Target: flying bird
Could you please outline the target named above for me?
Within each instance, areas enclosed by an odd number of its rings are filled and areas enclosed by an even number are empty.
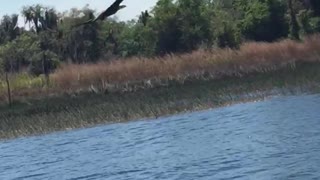
[[[119,5],[124,1],[122,0],[116,0],[113,4],[104,11],[101,13],[95,18],[93,19],[89,19],[91,20],[75,25],[74,27],[80,26],[81,25],[93,23],[97,21],[97,20],[101,20],[102,21],[108,17],[115,14],[116,13],[120,10],[126,7],[126,5]]]

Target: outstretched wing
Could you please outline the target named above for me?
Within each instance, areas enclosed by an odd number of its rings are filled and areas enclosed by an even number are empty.
[[[93,22],[93,19],[91,19],[85,22],[80,23],[72,26],[72,28],[74,28],[82,25],[89,24]]]
[[[102,13],[104,19],[105,18],[106,18],[116,13],[119,9],[120,4],[124,1],[122,0],[116,0],[115,2]]]
[[[110,6],[119,6],[123,1],[124,0],[117,0]]]

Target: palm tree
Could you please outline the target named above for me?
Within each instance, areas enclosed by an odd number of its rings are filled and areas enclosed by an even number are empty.
[[[39,5],[35,5],[37,6],[33,6],[25,7],[23,8],[22,13],[25,18],[25,24],[29,23],[29,27],[32,23],[33,24],[37,34],[38,34],[42,31],[46,31],[55,32],[54,30],[57,29],[58,21],[59,20],[57,15],[54,9],[50,8],[46,8]]]
[[[42,7],[39,5],[37,5],[35,6],[24,7],[22,11],[22,14],[25,18],[25,24],[29,23],[29,28],[31,25],[32,22],[36,31],[36,33],[40,33],[39,20],[41,16],[42,11]]]
[[[15,39],[19,34],[19,29],[17,25],[18,19],[18,15],[16,14],[10,15],[12,16],[5,15],[1,21],[1,25],[0,26],[4,34],[5,41],[11,41]]]
[[[141,15],[139,17],[139,22],[141,22],[145,27],[147,24],[148,19],[152,16],[150,16],[148,11],[147,10],[143,12],[141,12]]]
[[[22,14],[24,15],[25,19],[25,24],[29,23],[29,27],[32,23],[40,39],[40,47],[42,51],[39,55],[42,56],[42,63],[43,73],[45,74],[47,89],[46,87],[47,93],[48,96],[49,80],[49,67],[50,63],[48,60],[48,55],[49,57],[52,53],[53,52],[49,51],[52,45],[52,40],[51,33],[60,33],[57,31],[58,23],[58,17],[54,9],[42,7],[41,5],[37,5],[35,6],[23,7]],[[48,111],[48,102],[46,105],[47,109],[47,113]]]
[[[49,49],[50,51],[51,43],[50,36],[47,32],[53,33],[59,32],[57,31],[58,23],[58,17],[54,9],[42,7],[41,5],[38,5],[34,6],[24,7],[22,13],[25,18],[25,24],[29,23],[29,25],[33,24],[36,32],[39,35],[40,39],[40,47],[42,51],[42,55],[43,73],[44,73],[46,77],[47,85],[49,85],[49,63],[47,60],[46,53]]]

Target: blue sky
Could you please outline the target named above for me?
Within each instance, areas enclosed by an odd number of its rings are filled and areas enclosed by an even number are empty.
[[[69,10],[73,7],[82,8],[87,4],[91,5],[89,7],[100,11],[104,9],[110,5],[115,1],[113,0],[0,0],[1,4],[0,11],[0,18],[5,14],[20,13],[23,6],[28,5],[36,4],[38,3],[46,6],[50,6],[55,8],[56,10],[61,11]],[[127,5],[127,7],[119,12],[116,16],[121,20],[129,20],[138,16],[140,12],[150,8],[156,4],[157,0],[124,0],[122,4]],[[20,23],[21,21],[23,19],[20,19]]]

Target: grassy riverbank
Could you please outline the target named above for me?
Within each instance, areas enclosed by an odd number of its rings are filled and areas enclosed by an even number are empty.
[[[272,43],[257,43],[253,42],[243,44],[238,50],[225,49],[199,50],[191,53],[183,54],[168,55],[160,58],[141,58],[121,59],[109,62],[101,62],[96,64],[68,65],[63,65],[50,75],[50,88],[46,88],[44,78],[38,77],[32,77],[25,74],[14,75],[11,79],[12,100],[19,100],[27,98],[40,98],[47,95],[61,95],[67,93],[71,94],[83,92],[100,92],[104,93],[117,92],[133,92],[139,89],[146,89],[167,86],[169,81],[175,81],[183,84],[187,79],[209,80],[216,80],[223,79],[227,77],[240,77],[254,73],[260,73],[273,72],[286,67],[306,62],[315,63],[320,62],[320,35],[314,35],[306,37],[300,42],[289,40],[284,40]],[[4,102],[8,100],[5,80],[0,81],[0,101]]]
[[[7,97],[5,83],[0,83],[0,139],[53,132],[73,128],[89,127],[99,124],[117,122],[121,122],[148,117],[154,117],[212,107],[217,107],[232,103],[260,99],[273,94],[283,94],[290,93],[292,89],[307,92],[319,91],[320,81],[320,35],[314,35],[301,42],[286,40],[274,43],[249,43],[242,45],[239,50],[224,49],[207,51],[197,51],[189,54],[177,55],[172,55],[161,58],[148,59],[138,58],[88,65],[69,65],[61,67],[51,75],[50,85],[48,89],[43,85],[44,80],[40,77],[35,78],[20,74],[11,79],[14,104],[10,107],[6,103]]]
[[[261,99],[270,95],[291,93],[293,89],[305,92],[312,92],[320,90],[320,64],[310,63],[305,63],[301,64],[297,64],[295,68],[289,67],[273,72],[265,73],[255,73],[239,78],[226,78],[219,80],[188,80],[183,84],[173,81],[169,82],[169,86],[123,93],[119,92],[109,94],[81,93],[77,95],[66,95],[44,99],[32,100],[16,102],[11,108],[3,104],[0,108],[1,119],[0,124],[0,138],[8,138],[46,133],[63,130],[71,128],[77,128],[88,127],[100,124],[118,122],[124,122],[130,120],[148,117],[155,117],[206,108],[222,106],[231,103]]]

